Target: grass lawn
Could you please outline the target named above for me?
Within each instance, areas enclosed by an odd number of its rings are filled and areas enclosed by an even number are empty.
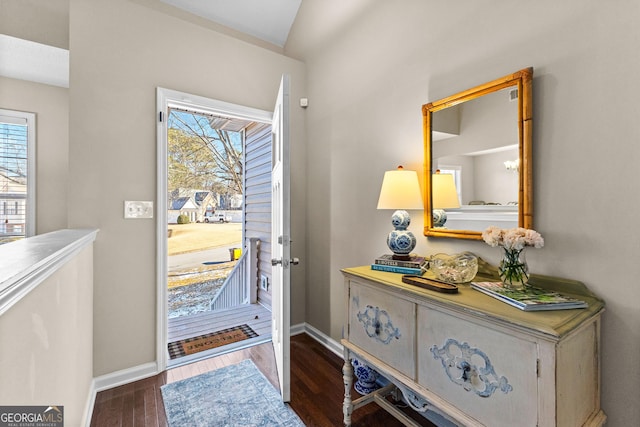
[[[168,256],[184,253],[204,250],[222,246],[238,245],[241,241],[242,237],[241,223],[193,223],[189,224],[168,224],[171,235],[168,239]]]

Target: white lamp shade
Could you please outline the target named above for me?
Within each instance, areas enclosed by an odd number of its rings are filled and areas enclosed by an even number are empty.
[[[460,206],[453,175],[437,173],[432,175],[432,201],[434,209],[438,209],[459,208]]]
[[[385,172],[378,202],[377,209],[399,209],[403,210],[412,209],[425,209],[420,191],[419,183],[417,173],[414,171],[404,170],[401,165],[397,170],[389,171]]]

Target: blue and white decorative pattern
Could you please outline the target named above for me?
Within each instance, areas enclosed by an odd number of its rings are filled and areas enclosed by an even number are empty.
[[[357,379],[354,385],[355,390],[362,395],[366,395],[380,388],[380,387],[376,382],[379,377],[379,373],[364,362],[359,359],[354,357],[351,362],[354,369],[354,374]]]
[[[389,233],[387,239],[387,244],[393,253],[399,255],[409,255],[416,245],[417,241],[412,232],[407,230],[407,229],[410,224],[410,216],[408,212],[404,210],[396,210],[392,216],[392,224],[395,228],[395,230]]]
[[[398,339],[401,335],[399,329],[394,327],[390,317],[386,311],[368,304],[363,312],[358,312],[357,317],[358,321],[362,324],[368,336],[386,345],[388,345],[392,340],[394,338]]]
[[[408,255],[415,248],[417,241],[413,233],[407,230],[394,230],[389,233],[387,240],[387,244],[394,254],[404,254]]]
[[[432,209],[433,225],[435,227],[444,227],[445,223],[446,223],[447,217],[445,210],[441,209]]]
[[[436,360],[440,360],[449,379],[456,384],[461,386],[468,391],[472,391],[480,397],[490,397],[497,388],[505,394],[512,390],[512,387],[505,376],[500,377],[496,374],[490,360],[486,354],[477,348],[472,348],[466,343],[459,343],[456,339],[448,338],[442,348],[438,348],[435,344],[430,350]],[[473,361],[480,359],[484,360],[484,366],[476,366]]]
[[[396,230],[406,230],[410,224],[410,217],[409,213],[405,210],[398,210],[393,213],[392,218],[392,224]]]

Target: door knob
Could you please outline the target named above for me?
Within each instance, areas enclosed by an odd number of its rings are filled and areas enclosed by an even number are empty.
[[[298,265],[300,261],[299,262],[299,258],[295,257],[291,259],[290,262],[293,265]]]
[[[277,259],[273,258],[275,259],[271,259],[271,265],[274,266],[279,265],[277,264],[282,264],[282,259]]]

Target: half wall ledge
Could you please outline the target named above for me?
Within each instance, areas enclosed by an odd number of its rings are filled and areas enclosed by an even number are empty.
[[[5,312],[85,247],[95,241],[99,229],[64,229],[0,245],[0,316]]]

